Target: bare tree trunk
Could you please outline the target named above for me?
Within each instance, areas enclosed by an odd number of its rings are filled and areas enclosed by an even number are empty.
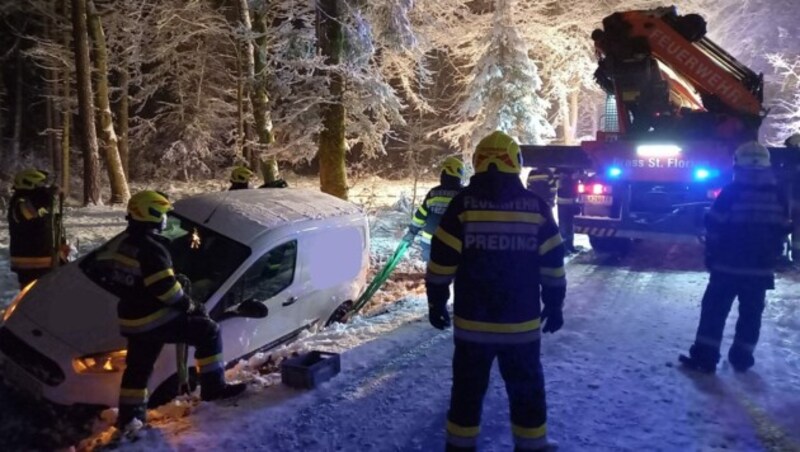
[[[96,106],[99,119],[99,132],[103,147],[111,190],[111,196],[110,203],[119,204],[127,202],[130,194],[118,146],[118,140],[114,126],[109,97],[110,92],[108,78],[108,58],[105,38],[100,17],[97,11],[93,0],[87,0],[88,14],[88,24],[94,46],[94,61],[96,88]]]
[[[70,101],[71,97],[70,80],[70,73],[69,66],[65,65],[61,78],[62,88],[61,94],[63,105],[61,105],[61,148],[60,155],[61,159],[60,184],[65,198],[69,198],[71,179],[70,146],[71,122],[72,115]],[[69,20],[69,5],[68,0],[60,0],[61,4],[61,13],[64,20]],[[62,34],[62,45],[67,49],[70,43],[70,36],[68,27],[64,27]]]
[[[253,16],[252,29],[258,36],[253,47],[253,85],[250,91],[257,136],[262,149],[266,147],[274,141],[270,123],[268,106],[269,102],[265,80],[266,63],[263,54],[266,50],[267,39],[266,32],[266,18],[259,12],[255,12]],[[277,161],[274,156],[260,161],[260,167],[265,184],[278,179],[279,175]]]
[[[348,194],[347,177],[345,159],[346,144],[345,139],[345,110],[342,97],[344,92],[344,81],[341,73],[334,69],[328,72],[331,102],[323,107],[323,129],[321,133],[318,153],[320,169],[320,187],[322,191],[347,200]],[[344,44],[344,35],[338,9],[337,0],[318,0],[317,25],[318,42],[322,53],[326,58],[326,64],[333,67],[341,63]]]
[[[84,197],[83,201],[85,205],[101,203],[100,195],[98,145],[95,125],[93,95],[91,80],[91,64],[89,56],[89,46],[87,30],[86,0],[71,0],[72,7],[73,39],[74,52],[76,57],[76,70],[79,107],[79,116],[82,130],[84,174]]]
[[[127,181],[131,181],[130,168],[130,162],[131,158],[130,154],[129,137],[129,107],[130,101],[129,97],[130,89],[130,75],[127,59],[119,73],[120,97],[117,114],[117,121],[119,133],[119,138],[118,149],[123,171]]]
[[[22,53],[18,46],[16,51],[15,72],[15,85],[14,89],[15,95],[15,106],[14,119],[11,154],[9,162],[11,165],[19,159],[21,150],[21,140],[23,121],[23,109],[24,111],[23,100],[24,91],[23,84],[24,80],[23,75],[23,64]]]

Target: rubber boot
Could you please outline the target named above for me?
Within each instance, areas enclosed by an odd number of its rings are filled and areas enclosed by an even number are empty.
[[[224,384],[221,386],[212,386],[208,389],[205,385],[201,387],[201,399],[204,401],[223,400],[235,397],[241,394],[245,391],[247,386],[246,383],[238,383],[236,384]]]

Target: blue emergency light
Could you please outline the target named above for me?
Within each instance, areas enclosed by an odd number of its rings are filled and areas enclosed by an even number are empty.
[[[614,166],[611,166],[607,171],[608,176],[611,178],[617,178],[621,176],[622,174],[622,169],[618,167]]]
[[[699,181],[704,181],[717,176],[719,172],[715,170],[703,167],[699,167],[694,170],[693,174],[694,180]]]

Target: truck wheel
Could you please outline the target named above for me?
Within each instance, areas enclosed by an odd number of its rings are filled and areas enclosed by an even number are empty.
[[[631,239],[616,237],[602,237],[589,235],[589,240],[592,247],[596,252],[616,254],[626,254],[630,251],[632,243]]]
[[[340,305],[333,313],[327,321],[325,325],[326,327],[334,323],[347,323],[347,316],[354,302],[348,300]]]

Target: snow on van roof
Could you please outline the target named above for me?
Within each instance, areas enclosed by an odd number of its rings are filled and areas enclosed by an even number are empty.
[[[280,189],[252,189],[210,193],[182,199],[175,203],[176,213],[247,245],[267,230],[288,224],[362,213],[358,206],[325,193],[306,189],[292,188]]]

